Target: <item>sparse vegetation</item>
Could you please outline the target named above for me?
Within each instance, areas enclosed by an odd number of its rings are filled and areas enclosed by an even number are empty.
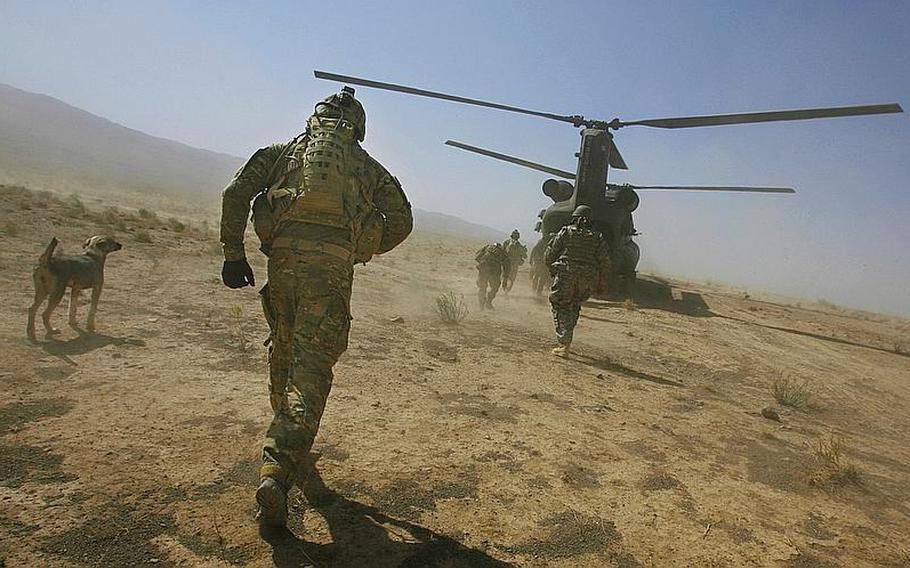
[[[106,224],[120,231],[125,231],[127,228],[127,224],[122,211],[115,207],[109,206],[102,211],[98,216],[99,222]]]
[[[844,311],[843,307],[835,303],[823,298],[819,298],[816,303],[823,308],[830,311]]]
[[[631,298],[626,298],[622,303],[622,307],[628,311],[633,311],[637,310],[637,306],[633,299]]]
[[[178,232],[182,232],[186,230],[187,226],[186,224],[177,219],[172,217],[168,219],[168,225],[173,231]]]
[[[137,212],[138,216],[142,219],[149,220],[157,220],[158,218],[157,214],[153,211],[144,208],[140,208]]]
[[[251,344],[248,340],[244,325],[244,314],[242,305],[237,304],[230,307],[230,315],[234,322],[235,323],[234,328],[236,330],[237,346],[240,351],[246,352],[251,348]]]
[[[816,466],[809,473],[809,483],[813,485],[832,488],[847,485],[860,485],[862,480],[859,471],[854,464],[845,457],[847,447],[845,439],[837,434],[818,439],[813,448],[813,453],[816,459]]]
[[[74,218],[81,217],[86,213],[86,207],[77,194],[72,194],[63,201],[64,215]]]
[[[809,405],[812,395],[810,386],[807,381],[799,381],[782,372],[770,385],[770,391],[775,400],[781,405],[797,409],[806,409]]]
[[[133,238],[136,242],[145,243],[151,243],[152,241],[151,234],[150,236],[149,232],[143,229],[139,229],[133,234]]]
[[[448,291],[436,297],[434,308],[441,321],[447,324],[457,325],[466,318],[468,314],[468,310],[462,298],[456,296],[454,292]]]

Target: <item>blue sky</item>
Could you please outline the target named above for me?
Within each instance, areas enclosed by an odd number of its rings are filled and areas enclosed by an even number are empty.
[[[401,83],[559,113],[626,119],[815,106],[910,101],[910,2],[363,2],[6,2],[0,3],[0,82],[49,95],[136,129],[244,157],[261,145],[296,135],[315,102],[338,87],[312,78],[313,68]],[[628,128],[616,136],[631,171],[612,173],[612,180],[639,183],[793,185],[797,196],[648,193],[636,217],[645,269],[909,315],[910,123],[906,114],[877,117],[670,131]],[[416,206],[453,214],[505,230],[516,226],[528,232],[535,213],[547,203],[539,188],[546,176],[444,147],[447,137],[572,170],[579,136],[571,126],[539,119],[358,88],[369,117],[367,148],[401,179]]]

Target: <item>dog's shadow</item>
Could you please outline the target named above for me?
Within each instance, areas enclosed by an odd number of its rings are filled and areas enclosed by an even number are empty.
[[[307,542],[289,530],[262,533],[262,537],[271,545],[273,564],[279,568],[306,566],[341,566],[353,568],[412,567],[452,567],[506,568],[514,565],[493,558],[481,551],[467,547],[452,538],[416,524],[389,516],[377,508],[349,499],[326,486],[317,470],[314,466],[310,471],[303,490],[310,507],[322,516],[332,537],[332,543],[324,544]],[[292,529],[297,524],[292,521]]]
[[[69,364],[75,365],[70,356],[85,354],[110,345],[121,346],[131,346],[142,347],[146,345],[146,341],[128,337],[119,337],[102,334],[81,332],[77,337],[63,341],[53,339],[40,343],[42,350],[49,354],[65,360]]]

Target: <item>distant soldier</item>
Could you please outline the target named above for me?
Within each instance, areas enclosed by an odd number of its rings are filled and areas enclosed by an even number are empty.
[[[503,242],[503,247],[510,260],[510,269],[507,276],[503,278],[503,290],[507,293],[512,289],[520,266],[524,264],[528,254],[527,247],[520,242],[520,233],[516,228],[507,240]]]
[[[550,268],[545,259],[545,255],[546,249],[552,237],[542,236],[532,249],[529,256],[529,268],[531,284],[533,290],[538,297],[545,288],[549,288],[551,279],[550,274]]]
[[[580,311],[580,306],[606,279],[609,268],[609,250],[601,234],[591,227],[591,208],[582,204],[576,208],[573,214],[571,223],[560,230],[546,249],[545,259],[554,277],[549,299],[552,309],[558,346],[552,350],[554,355],[565,357],[569,352]]]
[[[499,290],[501,284],[510,272],[510,258],[500,243],[493,243],[483,247],[477,252],[475,259],[478,272],[477,284],[479,305],[481,309],[493,309],[492,302]]]
[[[260,525],[266,528],[286,526],[287,496],[307,458],[317,432],[333,380],[333,367],[347,346],[351,320],[350,307],[354,265],[395,248],[412,230],[412,209],[398,181],[360,146],[365,134],[366,115],[349,87],[317,104],[304,133],[289,142],[258,149],[223,191],[221,229],[224,257],[222,279],[230,289],[254,285],[254,274],[246,259],[243,240],[251,204],[254,228],[268,257],[268,285],[260,291],[265,314],[270,327],[269,386],[273,418],[264,439],[256,498]]]

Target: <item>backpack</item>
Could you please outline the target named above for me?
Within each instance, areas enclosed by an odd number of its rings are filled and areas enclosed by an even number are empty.
[[[383,219],[372,203],[371,158],[357,143],[356,134],[351,124],[343,120],[313,115],[309,120],[307,133],[291,142],[275,165],[269,179],[277,178],[269,189],[261,193],[253,203],[254,228],[263,244],[263,251],[270,249],[272,240],[286,222],[300,222],[349,230],[354,248],[351,259],[355,262],[367,262],[377,250],[382,237]]]

